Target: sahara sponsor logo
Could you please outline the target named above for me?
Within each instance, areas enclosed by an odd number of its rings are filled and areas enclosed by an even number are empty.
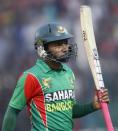
[[[58,111],[63,111],[72,109],[73,104],[74,100],[74,95],[73,90],[60,90],[62,91],[52,92],[54,93],[49,93],[45,95],[46,105],[46,107],[47,111],[51,112]]]

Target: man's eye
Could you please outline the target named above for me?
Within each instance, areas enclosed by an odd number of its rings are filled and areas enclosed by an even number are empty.
[[[54,46],[61,46],[63,45],[59,43]]]

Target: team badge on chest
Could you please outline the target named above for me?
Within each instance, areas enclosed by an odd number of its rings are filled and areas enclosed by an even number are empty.
[[[45,87],[50,88],[51,86],[50,81],[51,83],[51,77],[47,78],[43,78],[42,80],[42,84],[43,83]]]

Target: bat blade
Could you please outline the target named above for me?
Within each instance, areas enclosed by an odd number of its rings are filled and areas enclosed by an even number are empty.
[[[92,74],[96,87],[96,88],[98,91],[103,89],[104,87],[104,83],[101,69],[99,57],[96,44],[95,39],[94,31],[93,28],[92,17],[91,8],[88,6],[81,6],[80,9],[80,17],[81,27],[83,42],[85,49],[86,54],[88,59],[89,64]],[[107,103],[101,103],[101,105],[107,128],[108,131],[114,131],[114,130],[108,108]]]
[[[80,9],[80,19],[81,21],[82,35],[84,43],[85,50],[87,55],[88,60],[93,76],[95,83],[97,89],[99,90],[99,89],[104,87],[104,85],[101,69],[100,65],[99,58],[96,45],[94,33],[93,28],[92,20],[91,9],[87,6],[82,6]]]

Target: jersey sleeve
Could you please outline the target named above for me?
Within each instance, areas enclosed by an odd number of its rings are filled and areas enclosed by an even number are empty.
[[[33,83],[31,76],[29,74],[25,73],[23,73],[23,74],[19,79],[18,81],[12,97],[9,103],[9,107],[10,106],[16,109],[22,110],[25,106],[27,103],[28,98],[27,100],[26,96],[27,98],[25,91],[27,87],[28,89],[26,90],[29,90],[29,95],[28,93],[29,100],[30,98],[32,94],[33,89],[33,85],[34,81]]]
[[[89,114],[97,110],[97,109],[94,108],[92,103],[87,104],[83,105],[81,105],[77,103],[75,103],[73,107],[72,114],[72,118],[79,118]]]

